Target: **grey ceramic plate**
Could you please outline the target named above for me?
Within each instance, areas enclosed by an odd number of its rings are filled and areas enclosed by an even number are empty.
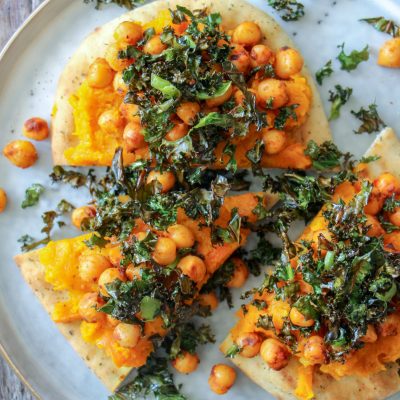
[[[12,166],[0,155],[0,186],[8,192],[9,204],[6,212],[0,215],[0,341],[9,358],[37,395],[46,400],[105,400],[108,393],[61,336],[21,277],[11,258],[19,252],[18,238],[25,233],[40,237],[40,216],[43,211],[54,208],[60,198],[68,198],[77,206],[85,200],[84,194],[50,185],[48,175],[51,169],[50,142],[37,144],[40,160],[34,167],[23,171]],[[400,22],[400,0],[306,0],[306,17],[302,21],[284,24],[285,29],[292,35],[313,72],[338,54],[337,45],[346,42],[346,49],[360,49],[369,43],[371,54],[370,60],[351,73],[341,71],[334,60],[335,73],[323,83],[321,91],[327,111],[329,109],[328,92],[337,83],[354,88],[353,97],[343,109],[341,118],[332,124],[335,140],[341,148],[361,156],[376,135],[355,135],[352,131],[359,124],[349,112],[376,101],[383,119],[400,133],[400,70],[389,70],[378,67],[376,61],[379,46],[389,37],[358,21],[359,18],[385,15]],[[28,117],[39,116],[49,118],[57,79],[65,63],[84,37],[97,26],[119,15],[123,11],[115,6],[107,7],[102,11],[95,11],[93,5],[84,5],[81,0],[52,0],[45,3],[14,38],[0,59],[0,149],[11,139],[21,138],[21,125]],[[184,392],[193,400],[218,399],[208,388],[206,381],[211,365],[223,359],[216,345],[204,349],[201,355],[202,361],[199,371],[189,377],[177,378],[184,383]],[[239,376],[238,382],[226,397],[233,400],[271,398],[243,376]],[[25,188],[33,182],[42,183],[48,188],[39,205],[23,211],[20,207]],[[234,320],[234,312],[222,305],[212,319],[218,342],[223,339]],[[265,0],[252,1],[263,10],[270,11]],[[78,233],[64,228],[56,237],[67,236]],[[239,290],[236,294],[236,308],[240,305]],[[249,286],[256,282],[253,278]]]

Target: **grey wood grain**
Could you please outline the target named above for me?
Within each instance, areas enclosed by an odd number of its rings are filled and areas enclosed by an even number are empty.
[[[0,0],[0,50],[15,31],[31,13],[43,0]],[[0,400],[34,400],[34,397],[30,394],[28,390],[15,374],[4,360],[0,356]]]

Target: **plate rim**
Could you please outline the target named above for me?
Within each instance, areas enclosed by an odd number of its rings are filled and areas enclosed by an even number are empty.
[[[26,28],[36,16],[40,13],[49,5],[52,0],[44,0],[23,22],[8,40],[0,52],[0,63],[2,62],[8,52],[16,41]],[[2,342],[0,337],[0,354],[8,365],[17,376],[20,380],[27,388],[36,400],[41,400],[42,398],[33,386],[20,370],[7,350],[5,346]]]

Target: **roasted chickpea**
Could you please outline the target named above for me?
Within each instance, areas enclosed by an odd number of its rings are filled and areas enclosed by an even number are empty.
[[[3,190],[5,189],[0,188],[0,213],[1,213],[5,210],[7,203],[7,196],[5,191]]]
[[[311,364],[323,364],[327,361],[326,347],[323,338],[320,336],[316,335],[308,338],[304,346],[303,353],[304,358]]]
[[[191,247],[194,245],[195,241],[195,237],[193,233],[189,228],[184,225],[180,224],[177,224],[170,226],[167,230],[170,238],[175,242],[176,246],[178,249]]]
[[[245,98],[245,97],[242,91],[241,90],[237,90],[234,94],[234,99],[236,104],[239,105],[243,105]]]
[[[38,160],[38,155],[36,149],[32,143],[28,141],[22,140],[15,140],[10,142],[5,146],[3,150],[3,154],[11,163],[20,168],[25,169],[32,166]]]
[[[245,21],[237,26],[233,31],[232,40],[235,43],[240,44],[246,46],[253,46],[257,44],[261,41],[262,37],[262,33],[259,25],[253,22],[249,21]]]
[[[364,211],[366,214],[375,215],[379,213],[383,206],[385,200],[384,196],[380,193],[376,187],[373,187],[373,188],[367,202],[366,206],[364,207]]]
[[[28,119],[24,124],[23,129],[23,134],[28,138],[33,140],[40,141],[47,139],[49,135],[49,128],[47,122],[41,118],[36,117]]]
[[[163,265],[167,265],[172,263],[176,258],[176,248],[177,248],[175,243],[172,239],[168,238],[160,237],[155,246],[153,254],[153,258],[158,264]]]
[[[147,180],[147,184],[148,184],[155,180],[159,182],[161,186],[161,193],[165,193],[169,191],[174,187],[176,180],[175,175],[171,172],[160,172],[152,170],[148,175]]]
[[[145,232],[141,231],[143,232],[139,232],[135,234],[135,235],[137,239],[137,240],[141,241],[145,239],[147,237],[148,233],[149,232]]]
[[[231,278],[227,283],[226,286],[229,288],[239,288],[243,286],[247,279],[249,275],[249,270],[245,263],[240,259],[236,258],[233,261],[233,262],[235,266],[233,274]]]
[[[101,274],[98,281],[99,289],[100,293],[104,296],[108,297],[108,292],[106,286],[106,285],[111,283],[115,281],[116,280],[124,281],[126,280],[124,276],[120,271],[118,268],[108,268]]]
[[[367,219],[366,224],[369,228],[367,232],[367,235],[371,237],[377,237],[382,236],[385,232],[380,223],[378,219],[374,216],[373,216],[366,214]]]
[[[379,335],[385,337],[390,336],[394,336],[398,334],[398,320],[397,316],[393,314],[389,314],[377,327],[377,331]]]
[[[400,180],[393,175],[389,173],[384,173],[378,177],[374,182],[374,185],[383,196],[388,197],[392,195],[394,193],[399,193],[400,191]]]
[[[123,79],[123,73],[121,72],[117,72],[114,77],[113,82],[113,87],[116,92],[122,96],[126,94],[128,90],[128,86],[126,84]]]
[[[292,307],[289,314],[289,317],[292,323],[297,326],[302,327],[310,327],[314,325],[315,321],[312,319],[307,319],[296,307]]]
[[[274,338],[265,339],[261,345],[260,351],[260,355],[262,358],[269,366],[271,368],[278,371],[286,367],[289,362],[291,356],[290,352],[285,345],[278,340]]]
[[[211,390],[217,394],[224,394],[229,391],[230,388],[234,385],[236,378],[236,374],[235,370],[231,367],[227,365],[223,364],[217,364],[212,367],[210,375],[208,381]]]
[[[206,106],[210,108],[217,107],[223,104],[231,98],[233,91],[232,85],[230,85],[227,91],[223,94],[219,96],[209,99],[206,100]]]
[[[233,44],[232,46],[233,48],[230,55],[230,60],[235,67],[236,67],[238,71],[244,74],[248,72],[250,65],[250,58],[249,54],[245,48],[241,45],[237,44]]]
[[[275,71],[278,77],[283,79],[287,79],[291,76],[300,72],[303,66],[304,62],[303,58],[298,51],[292,48],[286,47],[282,47],[276,54],[275,67]]]
[[[132,104],[124,102],[120,105],[119,110],[122,116],[129,122],[134,122],[139,123],[141,122],[140,118],[138,114],[139,110],[139,108],[136,104]]]
[[[104,319],[105,316],[104,313],[98,312],[97,309],[101,307],[102,304],[98,297],[98,293],[85,293],[79,302],[78,308],[80,316],[87,322],[96,322]]]
[[[273,109],[279,108],[283,106],[288,102],[289,98],[285,82],[280,80],[274,79],[266,79],[260,82],[257,89],[257,100],[260,106],[266,108],[267,105]]]
[[[184,123],[175,123],[174,127],[169,131],[165,137],[168,141],[174,141],[178,140],[187,135],[187,134],[189,130],[188,126]]]
[[[197,369],[199,362],[199,358],[196,354],[192,354],[186,351],[181,353],[178,357],[171,362],[171,363],[175,369],[179,372],[183,374],[189,374],[193,372]]]
[[[286,132],[282,130],[272,129],[269,130],[263,127],[262,134],[262,139],[265,145],[264,152],[269,155],[280,153],[284,149],[286,142]]]
[[[198,296],[198,300],[201,306],[205,307],[209,307],[211,311],[215,310],[218,306],[219,302],[215,292],[211,292],[209,293],[205,293]]]
[[[131,348],[136,347],[141,337],[141,329],[140,325],[136,324],[119,323],[114,329],[113,336],[118,342],[122,347]]]
[[[400,227],[400,207],[396,207],[394,211],[394,212],[389,214],[389,221],[394,225],[398,227]]]
[[[142,27],[138,24],[134,22],[130,21],[124,21],[118,25],[114,32],[114,37],[117,42],[121,42],[125,44],[135,45],[143,36],[143,31]]]
[[[377,339],[377,334],[374,326],[370,324],[369,324],[365,335],[361,337],[361,341],[365,343],[372,343],[376,341]]]
[[[253,47],[250,52],[250,59],[251,67],[254,68],[268,64],[272,63],[274,56],[274,54],[272,50],[267,46],[262,44],[258,44]]]
[[[125,123],[124,119],[120,113],[118,109],[105,110],[99,117],[98,120],[98,124],[101,129],[105,132],[109,134],[115,134],[119,132],[123,129]]]
[[[138,149],[142,148],[147,145],[144,136],[144,130],[140,123],[134,122],[129,122],[125,127],[123,134],[123,138],[126,149],[129,152],[133,152]]]
[[[378,64],[385,67],[394,68],[400,68],[400,38],[396,37],[385,42],[379,51]]]
[[[82,280],[89,282],[96,282],[99,278],[102,272],[106,269],[112,267],[112,266],[108,258],[100,254],[92,253],[87,254],[82,254],[79,258],[79,274]]]
[[[143,48],[143,51],[148,54],[155,55],[162,53],[167,47],[161,40],[160,36],[156,35],[147,41]]]
[[[182,273],[188,276],[192,280],[197,283],[202,281],[205,277],[207,271],[206,266],[202,259],[196,256],[191,255],[187,255],[180,260],[178,264],[178,268],[182,271]]]
[[[111,326],[114,327],[118,325],[120,322],[119,320],[115,318],[108,314],[106,316],[107,323]]]
[[[197,115],[200,111],[200,106],[198,103],[194,102],[182,102],[177,108],[176,113],[180,119],[188,125],[193,125],[196,119]]]
[[[78,229],[82,229],[82,223],[83,223],[88,219],[93,218],[96,214],[96,208],[93,206],[87,205],[89,206],[85,206],[79,207],[73,210],[71,217],[72,224]]]
[[[132,264],[131,264],[126,268],[125,273],[125,274],[130,281],[136,280],[140,280],[141,278],[141,266],[136,266]]]
[[[105,88],[113,82],[114,76],[114,71],[106,60],[102,58],[97,58],[89,67],[87,78],[87,81],[90,87],[95,88]]]
[[[134,60],[127,59],[123,59],[119,58],[119,52],[124,49],[125,46],[122,45],[118,43],[111,43],[113,44],[109,44],[106,50],[105,55],[105,59],[111,68],[115,71],[122,71],[128,67],[133,61]],[[112,80],[112,78],[110,82],[111,84]]]
[[[254,357],[259,354],[262,342],[260,335],[254,332],[250,332],[248,333],[244,333],[238,336],[235,341],[236,345],[240,348],[240,355],[246,358],[250,358]]]

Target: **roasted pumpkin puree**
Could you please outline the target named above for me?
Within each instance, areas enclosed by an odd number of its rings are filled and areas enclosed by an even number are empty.
[[[319,367],[321,372],[328,374],[337,379],[352,375],[364,377],[377,373],[386,369],[385,364],[394,362],[400,358],[400,315],[394,314],[391,322],[398,327],[394,336],[379,336],[374,343],[366,343],[364,347],[348,355],[345,363],[336,362],[320,365],[309,365],[302,355],[304,347],[300,331],[291,332],[296,336],[299,343],[298,352],[294,354],[298,358],[301,365],[298,370],[297,387],[295,391],[296,396],[302,400],[311,400],[314,396],[312,386],[314,369]],[[264,338],[275,337],[274,331],[263,328],[257,324],[261,316],[266,315],[271,317],[275,328],[279,330],[282,320],[289,315],[290,306],[287,302],[274,299],[274,293],[255,294],[254,299],[261,300],[267,304],[266,309],[260,309],[251,304],[246,305],[246,312],[238,310],[239,321],[231,331],[231,335],[234,342],[240,335],[250,332],[260,333]],[[327,224],[321,210],[304,231],[299,240],[316,240],[319,233],[327,234]],[[348,203],[360,189],[359,183],[344,182],[337,187],[333,197],[333,201],[343,200]],[[383,234],[385,246],[392,245],[386,250],[400,252],[400,236],[398,232]],[[301,274],[296,274],[295,278],[300,284],[301,291],[303,282]],[[291,259],[292,266],[296,265],[296,259]]]
[[[102,112],[108,110],[113,110],[117,112],[123,100],[122,96],[114,90],[113,84],[101,89],[90,87],[85,79],[78,91],[70,99],[74,117],[75,129],[73,136],[77,143],[66,150],[64,154],[67,161],[73,165],[98,165],[105,166],[110,165],[116,148],[123,145],[123,127],[112,132],[106,132],[100,128],[97,121]],[[261,163],[264,167],[289,168],[307,169],[311,166],[310,158],[304,154],[305,146],[294,139],[290,132],[304,124],[311,107],[312,97],[311,89],[303,75],[296,74],[285,82],[289,99],[287,106],[297,104],[295,111],[296,118],[288,118],[284,129],[287,133],[287,141],[282,151],[276,154],[264,154]],[[262,133],[257,131],[252,125],[248,134],[243,138],[236,138],[231,142],[237,146],[235,156],[239,167],[246,168],[252,167],[246,155],[247,152],[253,148],[257,140],[261,139]],[[168,9],[160,12],[157,18],[143,26],[144,29],[154,28],[157,33],[161,33],[164,27],[172,26],[177,34],[183,33],[188,23],[176,25],[172,23]],[[137,159],[147,158],[149,149],[143,148],[131,153],[124,151],[124,160],[127,165]],[[215,152],[217,161],[213,167],[220,168],[227,163],[229,158],[222,153],[226,143],[222,142],[217,147]],[[268,111],[268,129],[272,129],[274,119],[279,111]]]

